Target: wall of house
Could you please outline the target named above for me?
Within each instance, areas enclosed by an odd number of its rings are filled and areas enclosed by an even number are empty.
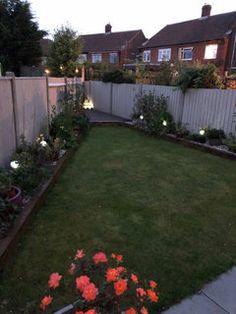
[[[227,55],[229,41],[226,37],[225,39],[196,43],[187,44],[181,45],[170,46],[155,48],[151,48],[151,63],[154,64],[160,64],[160,62],[158,62],[158,50],[164,48],[171,48],[171,58],[170,62],[174,62],[179,61],[179,48],[189,47],[193,47],[193,59],[192,61],[198,61],[204,64],[211,63],[215,64],[223,75],[227,68],[228,59],[227,61],[228,56]],[[205,49],[206,45],[210,45],[213,44],[218,44],[217,57],[216,59],[207,59],[209,60],[204,59],[204,57]],[[184,62],[191,62],[191,61],[187,61],[181,60]]]
[[[186,93],[184,94],[175,87],[150,85],[132,84],[120,84],[104,83],[93,81],[85,83],[86,89],[90,98],[92,99],[95,109],[100,110],[104,112],[113,114],[123,118],[130,119],[135,101],[135,95],[142,91],[149,92],[149,91],[153,92],[157,95],[163,95],[168,98],[168,110],[173,115],[175,122],[181,122],[192,132],[199,132],[200,128],[207,127],[212,128],[223,129],[226,134],[232,133],[232,134],[236,135],[236,90],[204,89],[188,89]],[[92,93],[95,88],[96,90],[96,94]],[[105,102],[107,106],[103,106]]]

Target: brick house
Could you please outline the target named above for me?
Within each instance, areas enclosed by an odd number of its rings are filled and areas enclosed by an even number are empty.
[[[212,16],[210,14],[211,10],[211,6],[206,4],[202,8],[202,13],[200,18],[184,22],[168,25],[166,26],[145,43],[143,44],[142,49],[143,63],[154,65],[159,65],[164,61],[175,62],[180,60],[185,62],[198,61],[203,64],[214,63],[219,69],[222,74],[232,69],[236,69],[236,11]]]
[[[87,35],[82,35],[81,37],[83,44],[82,53],[79,57],[79,62],[83,63],[87,61],[93,63],[103,63],[117,65],[122,66],[128,60],[135,60],[139,53],[139,48],[142,43],[146,41],[146,39],[142,31],[143,30],[138,30],[119,32],[111,32],[112,27],[109,23],[105,27],[105,32],[103,33]]]

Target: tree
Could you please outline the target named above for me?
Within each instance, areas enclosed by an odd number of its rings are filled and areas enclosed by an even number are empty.
[[[53,42],[50,49],[49,54],[47,65],[49,68],[52,75],[57,76],[66,76],[70,77],[75,75],[75,71],[78,66],[77,60],[79,55],[81,51],[81,46],[82,46],[80,38],[76,31],[75,31],[68,26],[61,26],[61,28],[57,29],[53,37]]]
[[[38,25],[33,19],[33,16],[30,10],[30,5],[27,1],[15,0],[0,0],[0,13],[1,17],[0,28],[0,34],[1,38],[0,43],[0,61],[3,65],[3,69],[15,72],[16,75],[19,75],[21,66],[36,66],[41,62],[42,53],[40,45],[40,40],[47,34],[44,30],[39,30]]]

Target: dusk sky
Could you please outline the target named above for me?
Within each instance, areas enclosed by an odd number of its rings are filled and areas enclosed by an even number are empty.
[[[103,33],[105,24],[111,23],[113,32],[139,29],[142,29],[148,39],[166,25],[198,18],[201,16],[201,8],[206,2],[199,0],[175,0],[163,1],[151,0],[137,1],[123,0],[115,1],[107,0],[91,1],[69,0],[64,1],[52,0],[28,0],[31,4],[31,9],[38,23],[40,28],[48,31],[51,36],[54,32],[54,30],[62,25],[68,24],[81,35],[93,33]],[[236,0],[212,0],[206,3],[212,5],[211,16],[222,13],[236,11]]]

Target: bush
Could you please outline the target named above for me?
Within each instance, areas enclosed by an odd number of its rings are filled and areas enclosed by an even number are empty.
[[[168,113],[167,108],[167,99],[162,95],[158,96],[151,92],[148,93],[148,94],[140,92],[142,93],[137,94],[135,98],[135,102],[133,111],[132,116],[135,125],[149,134],[159,134],[162,132],[169,132],[171,127],[172,129],[174,124],[172,116]],[[166,122],[163,124],[164,120]]]
[[[206,132],[206,137],[209,139],[223,139],[225,138],[225,134],[223,130],[222,129],[218,129],[214,128],[212,129],[207,129]]]
[[[103,75],[103,77],[102,81],[104,82],[121,83],[135,83],[135,76],[128,73],[128,72],[117,69],[116,70],[108,71],[110,72],[105,72]]]
[[[206,137],[205,135],[197,134],[199,133],[194,133],[189,135],[185,138],[187,138],[189,140],[201,143],[205,143],[206,141]]]
[[[222,88],[224,87],[223,82],[219,74],[218,74],[216,66],[212,64],[203,65],[201,64],[196,63],[192,65],[185,65],[181,64],[178,69],[178,74],[176,82],[176,85],[184,92],[189,88]]]

